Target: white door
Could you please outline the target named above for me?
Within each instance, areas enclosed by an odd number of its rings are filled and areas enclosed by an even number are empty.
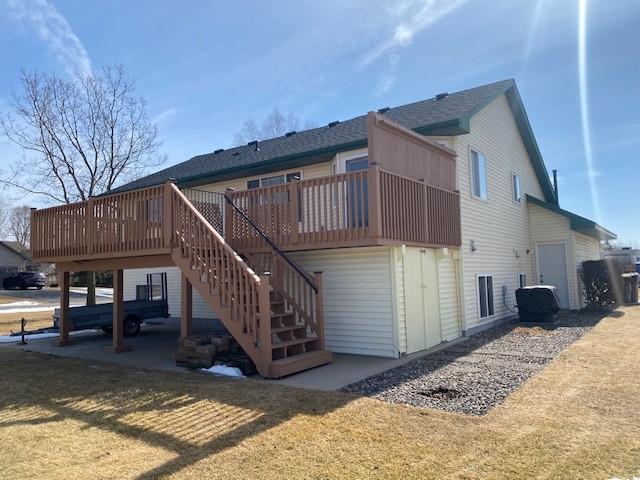
[[[566,247],[565,243],[556,243],[552,244],[541,244],[537,245],[537,252],[538,278],[539,284],[550,285],[556,286],[561,308],[569,309],[569,295],[567,270]]]
[[[441,330],[439,308],[438,290],[436,264],[434,252],[428,249],[407,248],[404,265],[405,309],[406,323],[407,353],[412,353],[424,350],[441,343]]]

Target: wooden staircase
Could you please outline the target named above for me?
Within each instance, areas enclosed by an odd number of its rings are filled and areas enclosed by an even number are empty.
[[[164,220],[171,222],[171,257],[196,290],[216,313],[229,332],[254,362],[260,375],[266,378],[278,378],[331,362],[332,353],[324,349],[322,294],[321,274],[312,279],[287,258],[275,251],[260,255],[260,262],[264,262],[265,255],[269,255],[269,273],[257,275],[251,265],[252,256],[243,259],[175,185],[171,185],[170,195],[171,217]]]

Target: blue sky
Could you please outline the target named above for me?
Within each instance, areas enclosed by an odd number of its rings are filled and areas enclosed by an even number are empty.
[[[5,110],[10,91],[18,86],[20,69],[65,72],[95,68],[108,63],[121,63],[137,81],[138,93],[147,98],[150,116],[156,119],[168,165],[231,144],[234,133],[248,117],[262,118],[275,107],[320,124],[348,118],[385,106],[394,106],[506,78],[516,79],[547,167],[559,169],[561,207],[595,219],[627,241],[640,241],[640,225],[635,220],[640,138],[640,2],[586,0],[585,55],[583,92],[588,118],[582,117],[578,62],[579,0],[483,1],[400,0],[396,2],[355,1],[194,1],[0,0],[0,111]],[[0,171],[20,159],[19,151],[0,139]],[[583,120],[587,120],[593,167],[586,164]]]

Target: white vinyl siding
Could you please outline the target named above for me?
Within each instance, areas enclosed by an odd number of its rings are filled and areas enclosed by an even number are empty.
[[[405,286],[404,263],[402,259],[402,248],[395,246],[392,250],[391,262],[392,268],[395,274],[394,279],[395,306],[397,323],[398,351],[402,354],[407,352],[407,339],[406,314],[405,301],[406,303]]]
[[[125,269],[123,273],[124,297],[125,300],[132,300],[136,298],[136,285],[146,285],[147,279],[147,274],[166,272],[167,276],[167,296],[170,316],[180,317],[181,305],[181,297],[180,286],[181,274],[178,267],[160,267],[158,268],[132,269]],[[193,293],[193,318],[218,318],[217,316],[196,290],[194,288]]]
[[[490,321],[514,316],[503,304],[500,293],[503,285],[507,287],[507,305],[514,305],[518,272],[526,272],[529,278],[533,278],[533,258],[527,208],[514,208],[511,173],[520,176],[522,196],[527,194],[544,199],[542,191],[505,96],[500,95],[471,119],[471,133],[453,138],[453,144],[458,156],[457,162],[461,207],[462,243],[461,249],[462,263],[461,281],[464,286],[464,303],[461,308],[465,315],[464,330],[469,329]],[[494,318],[479,320],[478,315],[476,284],[476,275],[480,272],[492,272],[496,297]],[[479,201],[472,196],[471,189],[470,155],[472,150],[480,152],[486,157],[487,202]],[[472,240],[478,250],[472,252],[470,246]]]
[[[291,256],[303,268],[310,272],[323,271],[325,335],[327,349],[339,353],[370,355],[385,357],[397,357],[395,334],[391,261],[391,247],[361,247],[316,251],[292,252]]]

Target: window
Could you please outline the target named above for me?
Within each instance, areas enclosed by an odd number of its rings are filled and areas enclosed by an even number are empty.
[[[513,201],[519,203],[520,203],[522,199],[522,195],[520,182],[520,178],[517,174],[512,174],[512,181]]]
[[[247,181],[247,190],[252,189],[277,185],[281,185],[301,178],[301,174],[298,170],[298,172],[291,172],[284,175],[279,175],[250,180]]]
[[[518,286],[519,288],[523,288],[527,286],[527,284],[526,273],[519,273],[518,276]]]
[[[362,157],[359,157],[351,159],[346,160],[345,164],[345,168],[346,172],[365,170],[368,168],[368,159],[367,155]]]
[[[480,318],[486,318],[494,315],[493,279],[492,275],[478,275],[477,279],[478,287],[479,308],[480,314]]]
[[[477,152],[472,150],[471,153],[471,190],[474,197],[484,200],[487,200],[487,189],[486,166],[486,160],[484,156]]]

